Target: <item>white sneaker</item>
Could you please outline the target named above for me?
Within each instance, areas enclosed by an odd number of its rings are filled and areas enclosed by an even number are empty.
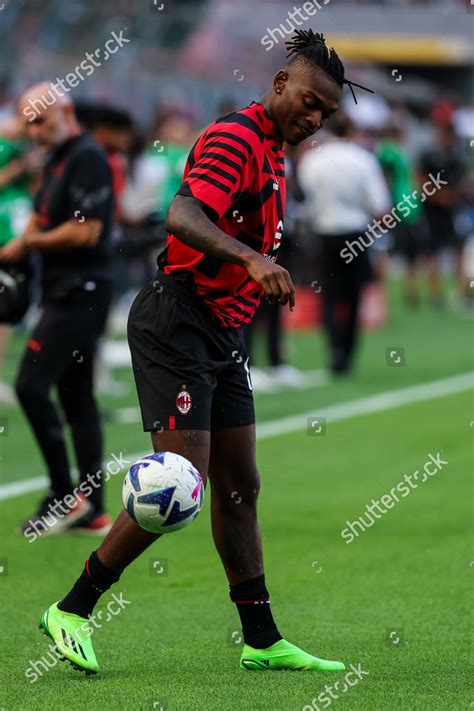
[[[278,384],[291,387],[304,387],[307,383],[307,379],[304,372],[288,364],[281,364],[281,365],[270,368],[268,373]]]
[[[12,387],[1,381],[0,382],[0,402],[7,404],[13,404],[16,402],[16,398],[15,393]]]
[[[253,392],[266,392],[274,390],[276,384],[273,378],[264,370],[260,368],[256,367],[251,367],[250,372]]]
[[[74,523],[90,512],[92,508],[91,504],[82,493],[78,492],[75,497],[75,501],[70,507],[66,507],[67,511],[67,514],[62,513],[53,515],[53,523],[51,527],[51,533],[56,534],[60,533],[71,528]]]
[[[127,383],[126,383],[114,378],[110,373],[103,372],[98,374],[97,381],[97,389],[99,394],[117,398],[123,398],[129,395],[130,389]]]

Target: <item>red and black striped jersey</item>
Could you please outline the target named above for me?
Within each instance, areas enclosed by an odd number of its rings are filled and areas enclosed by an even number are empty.
[[[282,139],[273,120],[261,104],[252,102],[249,106],[218,119],[199,138],[189,154],[181,186],[177,194],[194,197],[200,201],[207,216],[232,239],[237,239],[272,261],[276,261],[283,228],[285,197],[285,169]],[[166,274],[179,275],[187,272],[192,274],[196,290],[222,326],[236,328],[251,321],[263,293],[262,288],[251,278],[243,267],[200,252],[186,245],[170,233],[162,266]]]

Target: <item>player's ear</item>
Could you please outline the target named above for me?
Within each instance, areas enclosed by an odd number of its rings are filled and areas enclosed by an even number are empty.
[[[288,81],[289,74],[284,70],[279,70],[275,75],[273,79],[273,88],[276,93],[280,95],[283,91]]]

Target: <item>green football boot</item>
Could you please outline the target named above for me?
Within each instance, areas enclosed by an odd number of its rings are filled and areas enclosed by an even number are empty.
[[[244,645],[240,661],[240,668],[250,670],[305,670],[328,671],[341,671],[345,670],[345,665],[340,662],[321,659],[311,655],[285,640],[283,638],[269,647],[264,649],[256,649],[246,644]]]
[[[89,674],[97,673],[99,668],[91,641],[91,626],[88,619],[58,609],[58,603],[54,603],[43,613],[39,626],[45,635],[51,638],[55,644],[59,655],[68,660],[74,668]]]

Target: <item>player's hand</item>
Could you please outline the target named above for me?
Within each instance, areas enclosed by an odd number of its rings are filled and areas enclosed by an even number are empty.
[[[246,268],[250,277],[256,281],[263,289],[269,303],[279,303],[283,305],[289,303],[290,310],[293,311],[295,306],[295,288],[290,275],[286,269],[278,265],[267,260],[259,254],[256,254],[247,261]]]
[[[19,262],[23,260],[27,253],[26,241],[21,237],[11,239],[4,247],[0,249],[0,261],[9,262]]]

